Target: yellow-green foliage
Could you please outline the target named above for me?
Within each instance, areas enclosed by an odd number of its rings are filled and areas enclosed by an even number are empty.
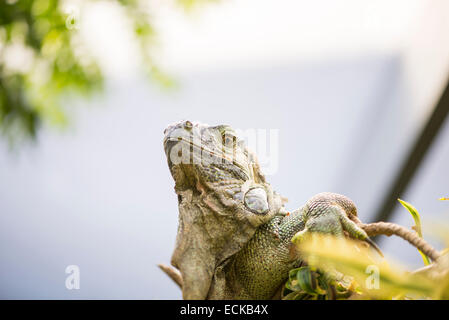
[[[420,216],[417,210],[412,205],[407,202],[400,199],[398,199],[402,206],[406,208],[412,216],[414,220],[415,224],[414,229],[421,238],[422,238],[422,230],[421,225]],[[421,255],[425,265],[429,265],[431,262],[429,258],[423,253],[419,250],[418,250]]]
[[[442,250],[440,259],[433,263],[422,253],[426,267],[412,272],[402,266],[379,255],[360,241],[320,234],[308,234],[308,236],[298,241],[295,245],[303,260],[307,262],[307,266],[291,270],[283,294],[283,299],[295,300],[302,299],[449,299],[449,249]],[[414,230],[422,237],[420,217],[416,209],[407,202],[399,200],[402,205],[410,212],[415,222]],[[446,235],[449,230],[445,230]]]

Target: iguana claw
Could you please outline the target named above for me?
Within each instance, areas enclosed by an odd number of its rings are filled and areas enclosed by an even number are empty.
[[[349,218],[357,216],[357,211],[354,203],[348,198],[342,195],[331,193],[320,193],[311,198],[302,209],[302,213],[305,221],[305,229],[296,233],[291,242],[297,242],[303,240],[307,233],[314,232],[330,234],[340,237],[344,235],[344,231],[352,238],[364,241],[374,248],[382,257],[383,255],[379,248],[369,237],[366,232]]]

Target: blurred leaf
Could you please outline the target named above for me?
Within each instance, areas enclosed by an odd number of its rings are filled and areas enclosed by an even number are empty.
[[[449,251],[447,247],[446,249],[442,251],[442,255],[437,261],[430,265],[422,268],[413,273],[425,276],[433,281],[437,284],[435,287],[436,294],[436,298],[440,299],[449,300]]]
[[[69,95],[75,94],[89,97],[103,88],[103,73],[97,62],[82,44],[77,34],[77,16],[63,11],[63,0],[21,0],[19,1],[0,1],[0,132],[12,142],[35,138],[43,124],[55,126],[63,126],[69,122],[66,100]],[[164,88],[172,88],[176,85],[175,81],[155,64],[151,54],[156,42],[157,32],[153,25],[147,1],[143,0],[115,0],[133,28],[134,35],[140,46],[140,53],[143,59],[142,69],[154,80]],[[195,0],[197,1],[177,1],[182,7],[192,7],[209,1]],[[86,0],[86,2],[93,2],[96,0]]]
[[[435,283],[426,278],[419,275],[412,275],[407,273],[397,266],[391,267],[383,260],[378,261],[374,260],[369,249],[352,240],[325,235],[317,234],[313,234],[299,244],[299,249],[305,256],[306,260],[310,266],[317,268],[331,274],[338,272],[353,277],[362,293],[361,297],[383,299],[390,299],[401,294],[413,295],[421,298],[436,295],[435,288]]]
[[[190,10],[192,9],[208,3],[214,2],[218,2],[221,0],[177,0],[176,2],[182,7],[186,10]]]
[[[418,236],[422,238],[422,230],[421,225],[420,216],[417,210],[412,205],[407,202],[400,199],[397,200],[401,203],[402,207],[403,206],[407,209],[412,216],[414,220],[415,224],[414,229],[417,232]],[[418,250],[421,255],[425,265],[430,265],[431,261],[424,253],[419,250]]]

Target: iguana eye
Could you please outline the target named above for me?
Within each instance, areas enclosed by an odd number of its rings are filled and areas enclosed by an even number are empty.
[[[265,214],[269,209],[266,191],[262,188],[254,188],[252,189],[251,189],[245,194],[244,201],[245,206],[251,211],[257,214]]]
[[[224,133],[222,136],[222,142],[224,146],[229,147],[233,147],[235,142],[237,138],[232,134],[228,133]]]

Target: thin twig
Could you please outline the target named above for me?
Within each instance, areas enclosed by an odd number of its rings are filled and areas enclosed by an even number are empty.
[[[407,241],[426,255],[433,261],[437,260],[441,254],[436,250],[428,243],[423,239],[419,237],[417,233],[397,224],[386,222],[379,222],[364,224],[359,221],[358,224],[369,236],[384,235],[388,236],[395,235],[400,237]]]
[[[180,271],[170,266],[163,264],[158,264],[158,267],[168,275],[182,290],[183,282],[182,276],[180,272]]]

